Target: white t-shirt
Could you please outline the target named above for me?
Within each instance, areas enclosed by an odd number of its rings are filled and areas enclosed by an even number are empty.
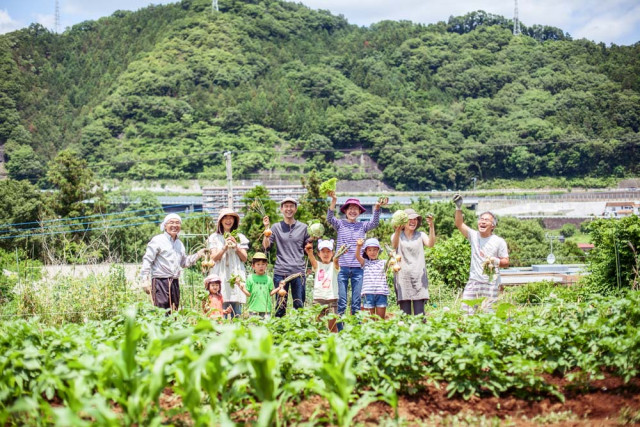
[[[505,240],[493,234],[485,238],[481,237],[478,231],[470,229],[467,236],[471,246],[471,259],[469,279],[480,282],[489,283],[489,277],[483,273],[483,269],[482,265],[485,260],[490,257],[504,258],[508,256],[508,248]],[[499,274],[499,268],[496,268],[494,278],[491,283],[500,283]]]
[[[215,263],[214,267],[210,270],[209,274],[214,273],[219,275],[222,281],[221,292],[224,302],[238,302],[244,304],[246,303],[246,295],[236,286],[231,287],[229,281],[232,274],[240,275],[244,281],[246,278],[245,264],[240,259],[234,249],[228,249],[220,260]],[[208,237],[208,247],[212,249],[221,250],[226,244],[223,234],[215,233]],[[238,247],[245,250],[249,248],[249,241],[242,233],[238,233]]]
[[[323,300],[330,300],[337,299],[339,295],[338,292],[338,280],[337,282],[338,271],[335,267],[333,261],[327,264],[317,261],[317,270],[315,274],[313,296],[314,300],[322,299]]]

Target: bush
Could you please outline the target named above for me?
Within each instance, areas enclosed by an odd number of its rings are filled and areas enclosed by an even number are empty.
[[[594,247],[589,256],[588,270],[592,273],[588,278],[591,285],[599,289],[604,293],[627,288],[637,289],[639,285],[638,271],[639,261],[637,252],[640,245],[640,218],[635,215],[620,219],[598,219],[589,224],[589,229]]]
[[[560,232],[563,236],[567,237],[572,237],[577,231],[576,225],[569,223],[562,225]]]

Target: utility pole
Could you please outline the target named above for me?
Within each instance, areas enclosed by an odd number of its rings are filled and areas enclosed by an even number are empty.
[[[60,30],[60,15],[59,4],[59,0],[56,0],[55,5],[55,22],[54,29],[56,34],[59,34]]]
[[[518,0],[515,0],[514,17],[513,35],[518,37],[521,33],[521,31],[518,13]]]
[[[232,152],[228,151],[223,154],[226,160],[227,189],[228,193],[227,195],[228,199],[228,208],[233,210],[233,195],[232,172],[231,153]]]

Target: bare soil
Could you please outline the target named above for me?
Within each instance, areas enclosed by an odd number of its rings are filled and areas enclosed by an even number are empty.
[[[578,385],[569,382],[565,379],[549,375],[546,379],[548,383],[554,384],[565,397],[565,401],[561,402],[555,396],[541,395],[528,400],[509,395],[497,397],[491,396],[475,396],[467,400],[460,397],[447,398],[446,383],[427,386],[424,390],[412,396],[404,395],[399,396],[398,416],[410,425],[426,425],[451,424],[451,416],[464,423],[479,423],[482,419],[497,420],[505,425],[524,426],[537,426],[541,424],[561,426],[597,426],[640,425],[640,376],[625,384],[621,378],[605,375],[605,379]],[[288,413],[296,412],[295,420],[289,423],[307,422],[312,418],[316,420],[326,417],[329,408],[326,402],[318,396],[312,396],[299,402],[288,404]],[[355,423],[372,426],[379,425],[381,420],[394,418],[394,410],[385,402],[375,402],[360,412],[356,418]],[[181,405],[180,398],[167,388],[160,400],[162,408],[169,410]],[[231,415],[236,422],[243,423],[254,421],[257,415],[248,410]],[[170,421],[182,425],[191,425],[189,418],[181,416]]]

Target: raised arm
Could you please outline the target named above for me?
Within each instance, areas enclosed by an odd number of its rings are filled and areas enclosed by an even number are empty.
[[[314,272],[318,271],[317,270],[318,264],[313,252],[313,244],[309,241],[305,246],[305,251],[308,257],[310,263]]]
[[[391,241],[393,249],[397,249],[399,245],[400,239],[400,233],[402,233],[403,227],[404,226],[400,226],[396,227],[394,232],[392,236],[391,237]]]
[[[426,219],[428,225],[429,231],[428,237],[425,242],[424,240],[423,242],[425,246],[429,247],[433,247],[435,243],[435,231],[434,218],[431,216],[427,216]]]
[[[360,266],[364,266],[365,262],[365,260],[362,255],[362,251],[361,250],[364,243],[364,239],[358,239],[356,244],[355,253],[355,257],[357,261],[362,265]]]
[[[335,192],[332,191],[328,193],[331,198],[331,200],[327,213],[327,221],[334,229],[338,230],[340,227],[340,222],[339,220],[335,218],[335,210],[337,199],[335,195]]]
[[[457,194],[453,196],[453,201],[456,206],[455,214],[454,218],[455,222],[455,225],[458,229],[467,239],[469,235],[469,228],[464,222],[462,210],[462,206],[463,200],[461,195]]]

